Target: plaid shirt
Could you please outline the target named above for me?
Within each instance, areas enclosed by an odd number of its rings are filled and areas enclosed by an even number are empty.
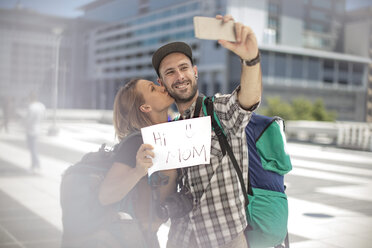
[[[187,168],[188,177],[186,183],[193,196],[194,206],[193,210],[185,217],[171,220],[171,225],[168,240],[168,247],[188,248],[190,237],[194,234],[199,247],[218,247],[230,242],[240,233],[244,230],[247,225],[244,204],[244,196],[234,167],[228,155],[223,156],[221,150],[216,134],[212,130],[211,155],[211,164],[195,166]],[[214,108],[221,122],[223,128],[227,136],[237,161],[241,168],[245,182],[247,182],[248,168],[248,151],[245,133],[245,128],[251,116],[251,112],[245,110],[240,107],[237,97],[238,88],[231,94],[216,96],[214,103]],[[195,102],[190,108],[191,117],[195,109]]]

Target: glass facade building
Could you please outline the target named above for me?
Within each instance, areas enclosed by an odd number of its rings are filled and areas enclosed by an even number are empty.
[[[371,8],[345,13],[345,0],[141,0],[97,0],[80,7],[86,13],[80,18],[70,20],[16,10],[8,10],[1,12],[0,23],[1,44],[0,49],[0,74],[1,94],[21,94],[36,88],[42,90],[46,103],[50,102],[52,88],[55,77],[56,37],[52,32],[53,28],[59,26],[64,28],[60,49],[59,88],[58,106],[64,108],[112,109],[113,101],[119,86],[134,77],[142,77],[156,82],[157,76],[151,65],[151,57],[154,51],[162,45],[172,41],[184,41],[192,47],[194,60],[199,72],[199,90],[208,96],[218,92],[225,93],[231,92],[240,82],[240,61],[237,56],[218,45],[217,41],[194,39],[193,17],[199,15],[213,17],[217,14],[230,14],[238,21],[250,26],[256,34],[262,57],[263,84],[264,90],[261,107],[265,107],[267,97],[278,96],[289,102],[293,97],[305,97],[312,101],[320,98],[324,101],[326,108],[337,113],[339,120],[364,121],[372,121],[371,51],[372,37]]]
[[[251,1],[235,0],[203,1],[199,0],[177,1],[143,0],[138,1],[115,0],[111,1],[95,1],[95,6],[89,6],[85,8],[86,17],[99,19],[103,16],[98,14],[121,3],[131,7],[131,15],[116,16],[117,20],[100,27],[89,33],[89,64],[87,72],[90,81],[96,85],[94,94],[97,100],[94,108],[112,108],[113,99],[118,87],[132,77],[142,77],[155,81],[157,77],[151,65],[151,56],[157,48],[168,42],[181,40],[193,47],[194,59],[199,71],[199,90],[208,96],[217,92],[228,93],[239,84],[240,72],[239,58],[221,47],[214,41],[194,39],[193,16],[200,15],[212,17],[221,13],[229,13],[238,21],[250,26],[256,34],[262,56],[262,65],[264,92],[263,107],[267,97],[278,95],[287,100],[303,96],[313,101],[319,98],[323,99],[327,108],[336,112],[340,120],[364,121],[366,117],[366,90],[369,59],[363,54],[345,54],[344,34],[345,16],[345,0],[273,0]],[[340,99],[341,94],[346,99]]]

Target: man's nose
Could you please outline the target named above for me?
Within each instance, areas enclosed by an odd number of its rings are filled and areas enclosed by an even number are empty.
[[[177,73],[177,78],[183,80],[184,78],[184,73],[182,71],[178,70],[176,71]]]

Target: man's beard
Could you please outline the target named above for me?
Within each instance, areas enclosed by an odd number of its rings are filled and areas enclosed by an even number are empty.
[[[173,98],[174,98],[176,103],[186,103],[192,100],[195,96],[197,92],[198,88],[196,83],[194,84],[192,84],[192,89],[190,96],[186,97],[179,96],[174,92],[169,89],[164,83],[164,86],[168,92],[169,95]]]

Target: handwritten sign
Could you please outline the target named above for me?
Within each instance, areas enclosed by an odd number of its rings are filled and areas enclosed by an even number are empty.
[[[193,166],[201,164],[206,164],[210,163],[211,135],[211,123],[210,116],[183,120],[149,126],[141,129],[141,131],[144,143],[151,144],[154,148],[155,158],[153,158],[153,165],[148,172],[149,176],[155,171]]]

